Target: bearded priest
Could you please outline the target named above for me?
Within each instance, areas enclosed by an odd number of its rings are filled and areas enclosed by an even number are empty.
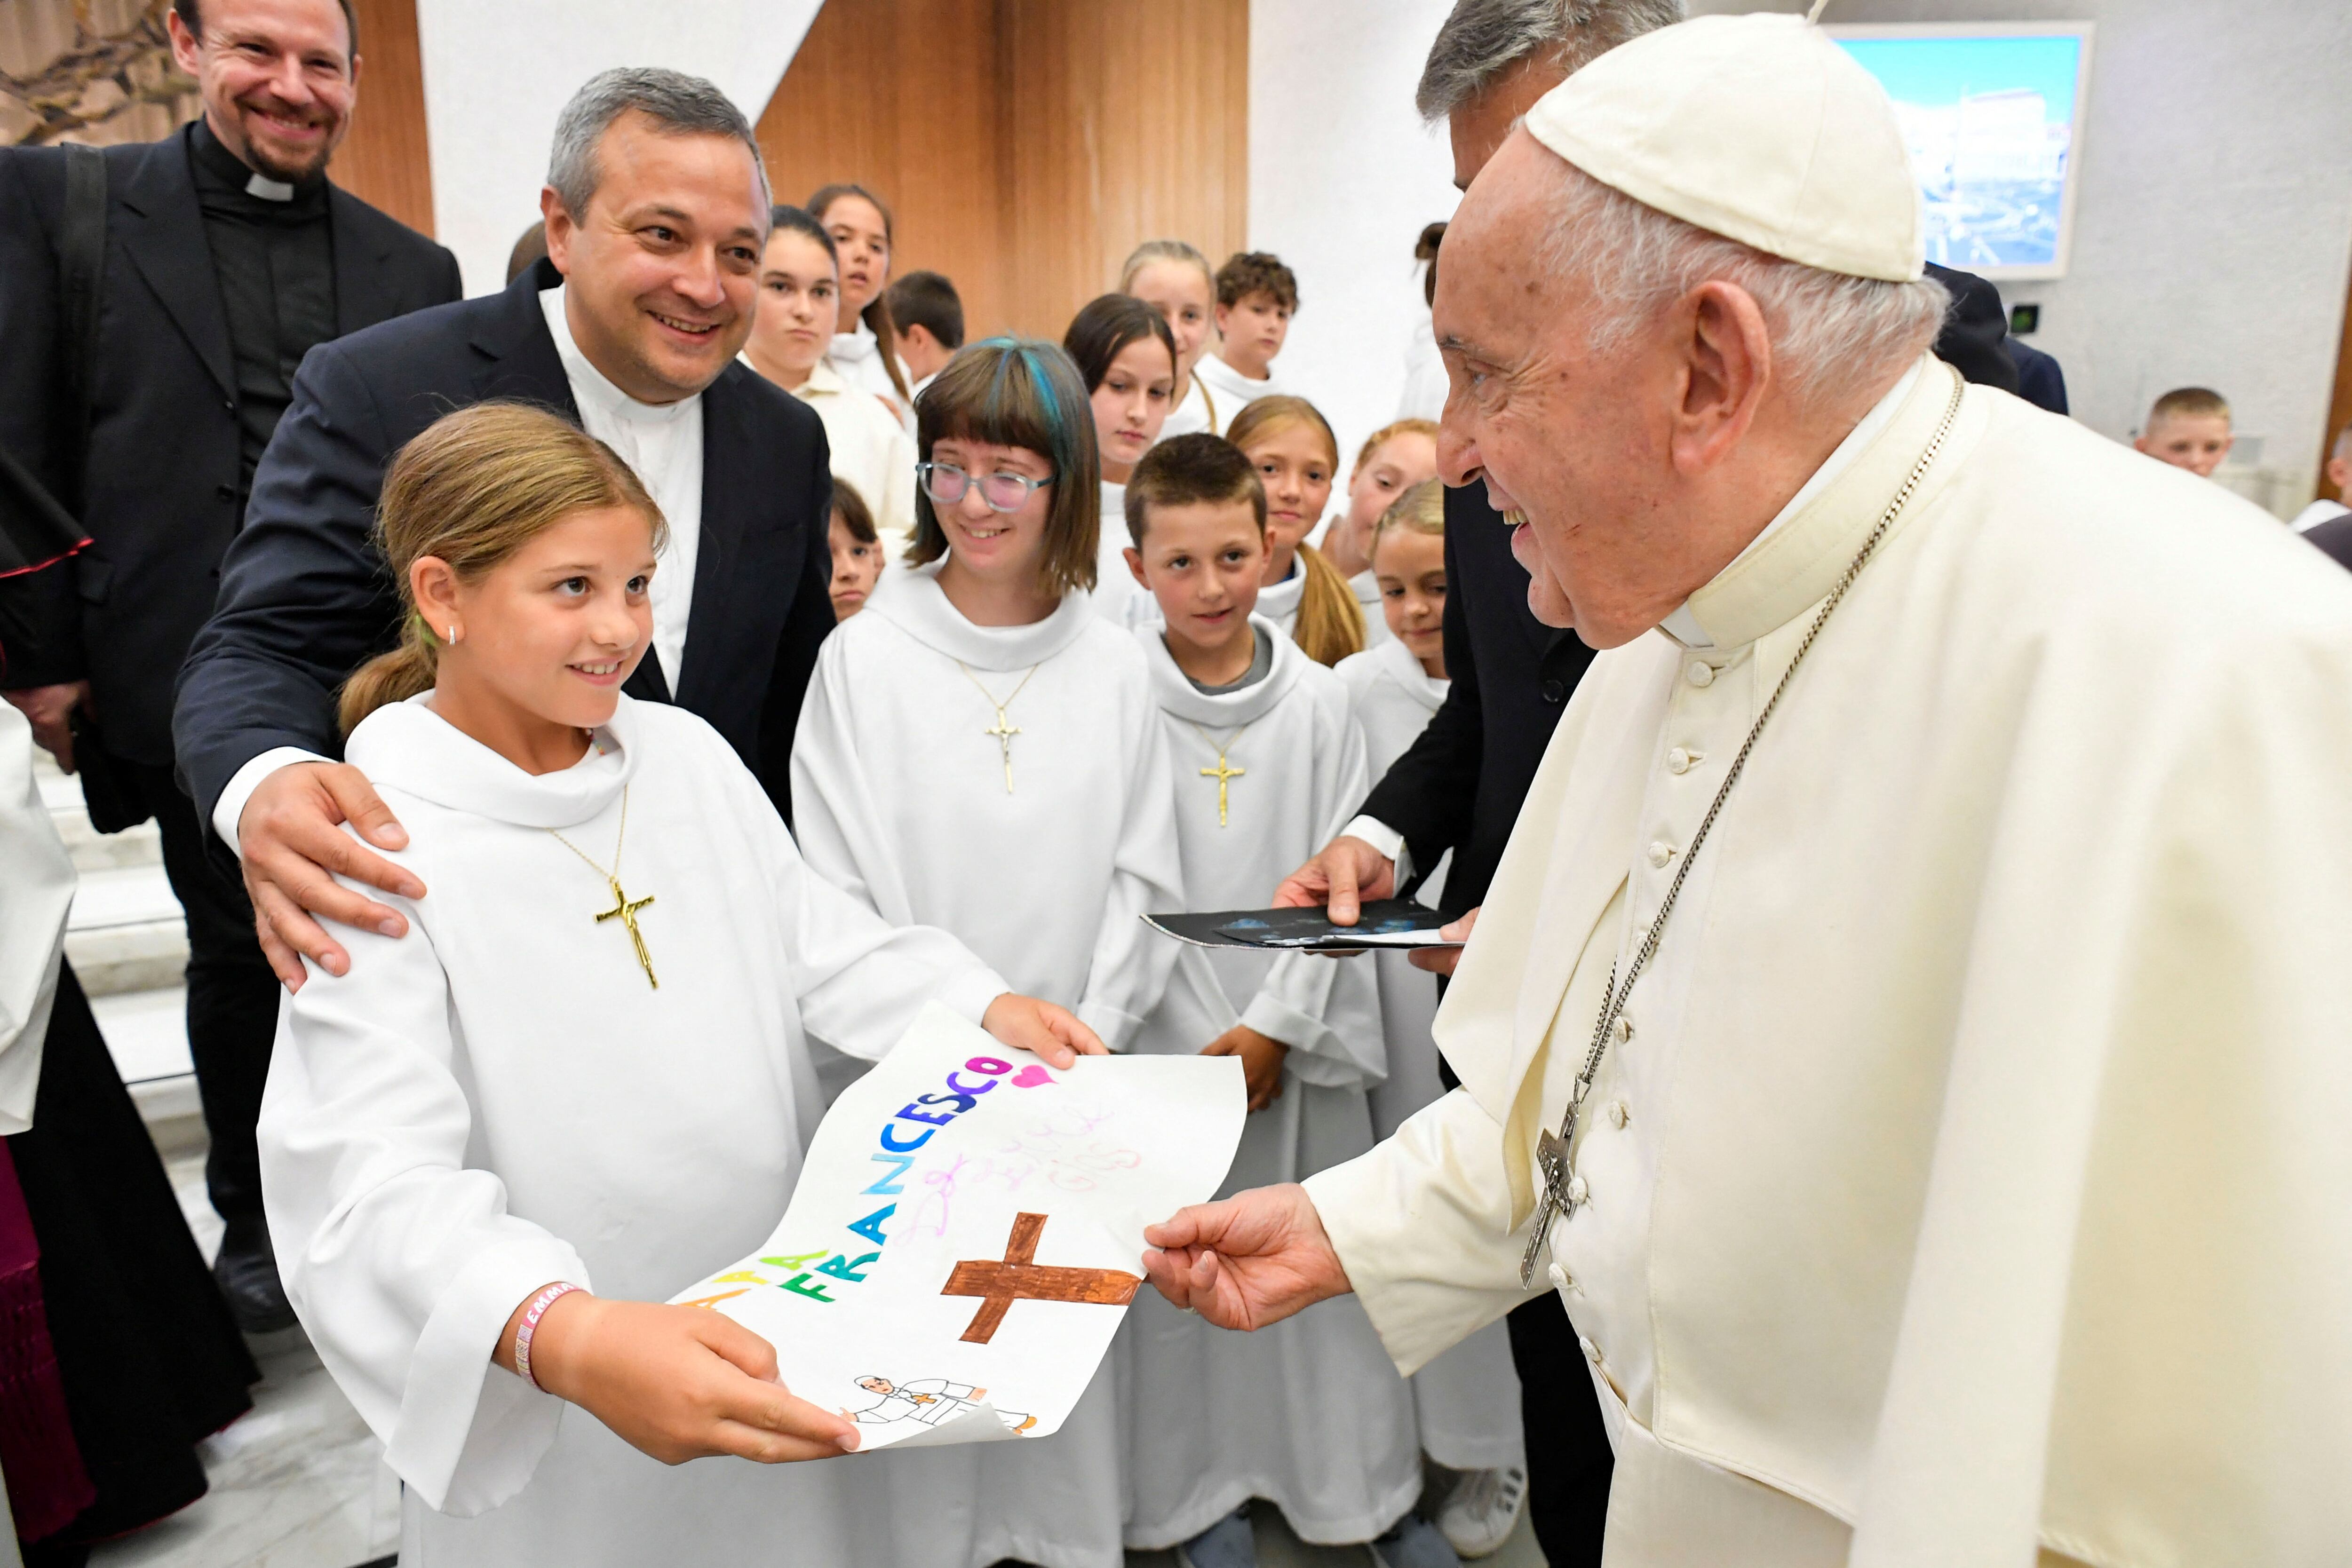
[[[1440,469],[1511,514],[1536,614],[1602,649],[1555,734],[1435,1028],[1462,1084],[1368,1155],[1307,1180],[1185,1210],[1150,1232],[1153,1282],[1220,1325],[1252,1329],[1350,1289],[1406,1373],[1549,1284],[1575,1323],[1617,1450],[1606,1560],[1616,1564],[1811,1568],[2339,1563],[2352,1529],[2352,580],[2250,505],[2000,392],[1969,385],[1926,354],[1946,301],[1923,271],[1922,208],[1892,107],[1877,85],[1819,30],[1785,15],[1691,20],[1605,53],[1544,98],[1471,186],[1449,235],[1434,315],[1450,376]]]

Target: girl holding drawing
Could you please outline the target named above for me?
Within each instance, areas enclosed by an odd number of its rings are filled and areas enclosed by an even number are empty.
[[[855,1426],[777,1385],[768,1344],[718,1314],[650,1301],[756,1247],[786,1204],[820,1108],[803,1030],[869,1057],[885,1053],[928,999],[1058,1061],[1101,1044],[1063,1009],[1023,997],[947,932],[884,920],[808,870],[756,780],[701,719],[620,691],[648,645],[663,518],[641,485],[612,451],[549,413],[493,402],[447,414],[397,455],[382,490],[381,543],[408,614],[399,647],[354,674],[341,697],[348,751],[410,831],[402,861],[431,891],[394,902],[413,927],[404,938],[347,928],[348,976],[313,968],[285,1006],[259,1131],[268,1220],[289,1296],[328,1369],[381,1439],[404,1487],[403,1560],[439,1563],[614,1564],[772,1552],[782,1520],[810,1563],[963,1565],[875,1543],[867,1525],[887,1479],[866,1462],[766,1473],[744,1465],[678,1465],[706,1453],[772,1461],[824,1458],[856,1447]]]

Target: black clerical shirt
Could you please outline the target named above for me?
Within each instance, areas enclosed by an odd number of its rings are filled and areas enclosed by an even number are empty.
[[[257,464],[291,398],[290,384],[302,358],[311,347],[336,335],[337,309],[327,185],[323,172],[294,187],[282,201],[257,192],[288,188],[257,175],[200,120],[193,134],[194,183],[205,230],[222,298],[236,374],[241,462],[240,502],[249,493]]]

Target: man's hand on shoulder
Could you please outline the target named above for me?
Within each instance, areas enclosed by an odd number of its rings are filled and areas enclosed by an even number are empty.
[[[1358,917],[1360,901],[1383,899],[1394,896],[1394,862],[1361,838],[1341,835],[1284,880],[1276,892],[1272,904],[1276,907],[1328,906],[1328,917],[1337,925],[1353,925]]]
[[[347,764],[319,762],[289,765],[269,773],[255,789],[238,820],[238,844],[261,946],[278,977],[291,992],[304,984],[303,955],[339,977],[349,971],[349,956],[325,931],[314,915],[395,937],[406,935],[407,922],[395,911],[339,883],[337,873],[412,900],[425,896],[425,885],[413,873],[371,852],[341,829],[347,821],[368,841],[389,851],[406,847],[408,836],[360,770]]]

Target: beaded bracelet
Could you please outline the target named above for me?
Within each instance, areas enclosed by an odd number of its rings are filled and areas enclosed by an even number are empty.
[[[572,1283],[556,1283],[546,1287],[532,1299],[525,1310],[516,1333],[514,1357],[516,1373],[534,1387],[544,1389],[537,1381],[530,1368],[530,1348],[536,1327],[545,1312],[558,1299],[583,1288]]]

